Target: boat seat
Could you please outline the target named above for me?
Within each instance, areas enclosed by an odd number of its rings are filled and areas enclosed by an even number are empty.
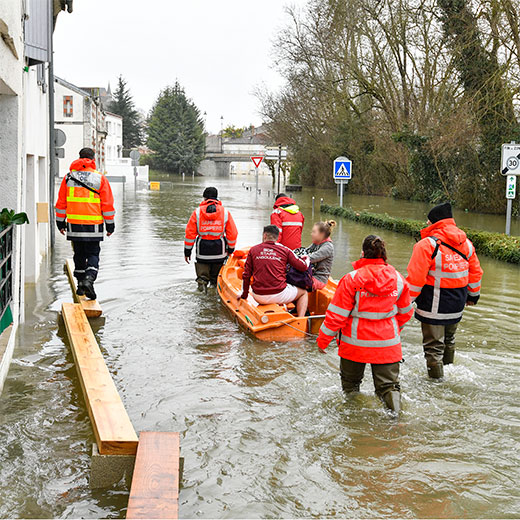
[[[238,267],[237,270],[237,275],[238,279],[242,280],[243,278],[244,268],[242,267]]]

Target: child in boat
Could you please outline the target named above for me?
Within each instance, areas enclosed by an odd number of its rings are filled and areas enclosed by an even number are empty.
[[[313,290],[315,291],[324,288],[328,281],[331,274],[334,255],[334,248],[333,243],[330,237],[332,231],[336,225],[335,220],[326,220],[328,221],[315,223],[312,229],[311,234],[312,244],[305,250],[312,265],[313,275]]]
[[[390,410],[399,413],[400,405],[399,366],[402,359],[401,340],[400,334],[403,327],[413,315],[409,287],[403,276],[394,267],[387,263],[387,255],[384,242],[379,236],[368,235],[363,242],[363,254],[360,260],[353,263],[354,270],[341,279],[335,294],[327,310],[325,319],[321,327],[317,341],[319,347],[324,350],[336,336],[339,347],[340,371],[343,391],[347,394],[359,391],[367,362],[371,365],[373,379],[376,393]]]

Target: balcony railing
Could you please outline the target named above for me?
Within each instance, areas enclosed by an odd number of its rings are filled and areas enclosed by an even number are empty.
[[[0,230],[0,333],[12,323],[12,316],[10,306],[12,300],[13,288],[12,260],[13,238],[13,226],[11,225],[4,229]]]

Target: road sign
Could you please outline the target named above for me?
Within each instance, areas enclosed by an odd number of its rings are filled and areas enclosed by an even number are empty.
[[[261,163],[264,158],[263,156],[252,156],[251,159],[253,162],[256,168],[258,168],[259,167]]]
[[[516,195],[516,175],[508,175],[507,177],[506,190],[506,198],[509,199],[515,199]]]
[[[352,179],[352,162],[348,158],[344,157],[339,157],[335,159],[333,171],[335,180],[343,181]]]
[[[280,157],[282,161],[287,159],[287,149],[282,149],[280,154],[280,152],[278,148],[269,148],[267,149],[266,150],[265,159],[268,160],[273,160],[277,161]]]
[[[137,150],[132,150],[129,155],[132,160],[137,161],[139,160],[141,155],[139,151]]]
[[[61,159],[65,158],[65,149],[63,148],[55,148],[55,153],[57,158]]]
[[[502,175],[520,175],[520,145],[514,142],[510,142],[512,143],[502,145],[501,162],[501,171]]]
[[[61,147],[65,144],[66,140],[66,135],[64,131],[58,128],[54,128],[54,135],[55,147]]]

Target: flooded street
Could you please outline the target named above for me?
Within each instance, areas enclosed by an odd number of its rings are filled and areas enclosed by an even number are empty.
[[[193,266],[183,262],[184,227],[205,186],[215,182],[239,229],[238,247],[260,242],[261,228],[268,222],[273,200],[267,197],[270,179],[261,179],[262,193],[258,196],[243,187],[244,178],[219,179],[191,178],[175,181],[158,193],[116,185],[116,234],[102,244],[101,271],[97,289],[105,318],[91,322],[110,370],[136,431],[180,431],[185,468],[179,502],[181,518],[333,517],[514,518],[520,509],[520,409],[517,402],[520,373],[520,267],[481,256],[484,277],[480,305],[468,309],[459,330],[456,363],[447,367],[446,382],[437,385],[427,379],[418,324],[414,319],[403,334],[405,362],[402,366],[403,412],[399,422],[390,420],[373,394],[372,378],[366,377],[359,397],[346,403],[340,389],[337,350],[331,347],[324,356],[312,340],[281,344],[260,343],[239,328],[212,292],[206,297],[196,292]],[[70,288],[63,272],[63,261],[70,253],[67,242],[58,234],[54,256],[44,264],[39,283],[26,293],[26,322],[19,328],[17,348],[0,402],[0,517],[123,518],[129,494],[123,486],[92,492],[88,486],[90,451],[94,439],[62,321],[58,317],[62,302],[71,300]],[[333,234],[336,250],[333,277],[341,278],[359,256],[362,239],[374,229],[342,219]],[[353,208],[425,219],[426,205],[380,198],[347,196],[346,202]],[[376,229],[387,242],[390,262],[404,272],[411,254],[412,237]],[[504,218],[460,213],[455,216],[461,225],[501,232]],[[306,216],[305,238],[320,212],[312,216],[311,189],[294,195]],[[330,204],[337,200],[332,191],[316,191],[316,209],[322,196]],[[520,222],[514,221],[514,234],[520,234]]]

